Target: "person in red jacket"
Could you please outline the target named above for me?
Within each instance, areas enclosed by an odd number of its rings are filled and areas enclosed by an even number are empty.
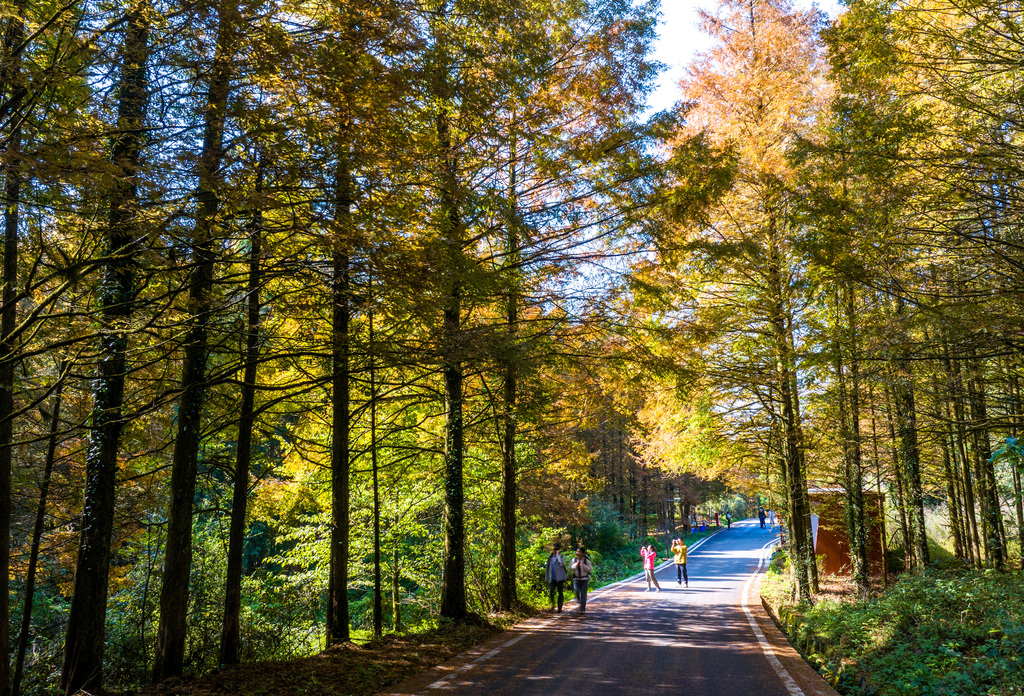
[[[661,591],[660,585],[654,573],[656,553],[651,544],[641,548],[640,553],[644,560],[644,566],[646,579],[648,587],[647,592],[651,591],[652,581],[657,593]]]

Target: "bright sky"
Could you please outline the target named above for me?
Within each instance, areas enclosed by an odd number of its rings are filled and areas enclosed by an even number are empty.
[[[662,14],[659,30],[659,37],[654,46],[654,58],[668,67],[660,76],[656,90],[649,98],[649,108],[651,112],[667,109],[679,98],[678,83],[684,73],[684,68],[696,54],[710,47],[711,41],[710,37],[700,32],[697,25],[697,8],[711,9],[715,7],[715,0],[662,0]],[[834,19],[841,11],[839,0],[820,0],[816,3],[811,0],[793,0],[797,7],[807,9],[814,3]]]

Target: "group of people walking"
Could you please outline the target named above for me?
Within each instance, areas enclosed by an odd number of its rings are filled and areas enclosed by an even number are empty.
[[[567,579],[572,578],[572,589],[579,606],[579,613],[585,613],[589,580],[594,567],[583,546],[578,548],[571,562],[567,565],[559,543],[555,543],[546,563],[545,579],[548,586],[550,610],[561,612],[564,604],[564,584]],[[689,587],[686,565],[688,547],[681,538],[675,538],[672,543],[673,560],[677,571],[677,583]],[[661,587],[654,573],[657,554],[652,545],[645,545],[639,550],[643,560],[648,592],[653,588],[660,593]]]
[[[549,602],[551,610],[562,611],[564,600],[564,583],[571,575],[573,592],[579,604],[579,612],[585,614],[588,588],[593,566],[583,546],[578,548],[571,562],[567,565],[559,543],[555,543],[547,561],[545,577],[549,590]],[[657,562],[657,553],[652,544],[641,546],[640,554],[643,559],[647,591],[661,592],[661,586],[654,572]],[[677,574],[677,584],[689,587],[687,571],[687,546],[681,537],[672,540],[671,551]],[[767,522],[774,525],[774,513],[758,507],[758,515],[761,528],[765,528]],[[726,510],[725,517],[727,526],[731,527],[731,514]],[[716,525],[718,516],[716,512]]]
[[[564,584],[571,572],[572,580],[572,588],[579,605],[579,613],[585,613],[589,581],[593,566],[583,547],[579,547],[568,568],[560,549],[560,544],[555,543],[546,565],[546,580],[549,590],[549,602],[551,610],[555,610],[555,595],[557,590],[557,611],[561,613],[564,600]]]

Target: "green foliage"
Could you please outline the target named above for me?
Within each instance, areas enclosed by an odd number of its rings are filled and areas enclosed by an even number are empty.
[[[576,525],[567,530],[570,537],[573,549],[577,546],[582,546],[588,550],[598,550],[604,553],[613,552],[619,550],[629,542],[627,532],[611,504],[598,498],[593,498],[588,503],[587,511],[589,514],[584,524]]]
[[[791,577],[789,571],[791,566],[788,552],[781,548],[776,548],[770,559],[768,567],[762,581],[760,591],[762,597],[773,607],[780,607],[789,603],[793,595],[792,587],[790,583]]]
[[[858,602],[821,601],[801,610],[805,628],[828,647],[816,659],[825,671],[833,674],[844,694],[895,696],[1015,694],[1024,682],[1024,579],[1017,574],[1002,574],[991,571],[950,572],[932,571],[902,577],[899,583],[881,596]],[[843,663],[860,665],[857,670],[841,669]]]

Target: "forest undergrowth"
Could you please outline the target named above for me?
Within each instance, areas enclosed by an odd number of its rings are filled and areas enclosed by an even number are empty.
[[[790,592],[784,564],[776,559],[762,583],[762,597],[783,616],[794,617],[782,622],[791,642],[843,696],[1018,696],[1024,693],[1024,575],[1019,571],[972,570],[934,567],[918,573],[903,573],[886,589],[874,592],[866,599],[859,598],[854,585],[847,578],[826,577],[812,603],[787,605]]]

